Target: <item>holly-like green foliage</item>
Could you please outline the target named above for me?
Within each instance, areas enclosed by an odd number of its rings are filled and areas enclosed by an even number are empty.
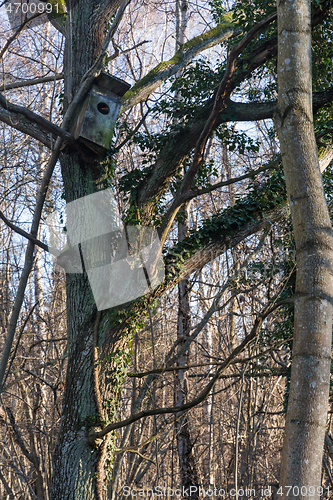
[[[166,265],[173,268],[174,272],[181,272],[183,262],[209,243],[225,236],[232,236],[245,225],[254,221],[263,216],[264,213],[279,207],[286,202],[286,191],[284,177],[282,170],[276,170],[262,187],[251,190],[248,195],[236,202],[233,206],[219,212],[203,222],[199,230],[191,232],[190,236],[171,249],[165,249],[165,253],[168,252],[165,259]]]
[[[160,153],[167,155],[166,149],[173,155],[173,144],[179,143],[182,136],[186,136],[188,126],[194,122],[205,121],[207,112],[207,106],[212,99],[222,77],[224,66],[218,65],[213,69],[209,63],[200,59],[185,70],[182,76],[174,79],[170,88],[171,95],[178,95],[177,100],[169,97],[158,102],[151,110],[151,114],[160,120],[164,119],[164,126],[161,132],[153,134],[137,133],[131,137],[127,123],[122,124],[120,128],[126,133],[131,143],[139,147],[141,151],[141,168],[134,169],[121,177],[119,183],[120,190],[124,193],[129,193],[128,199],[135,200],[135,192],[149,174],[152,165]],[[215,133],[231,151],[237,150],[241,154],[248,152],[259,152],[259,143],[243,132],[231,130],[225,125],[221,125]],[[201,165],[196,178],[194,187],[206,187],[210,185],[210,178],[218,175],[217,169],[213,160],[209,159]],[[181,178],[177,173],[170,182],[170,190],[174,192],[180,187]],[[193,155],[189,155],[184,162],[184,167],[191,164]],[[161,206],[160,216],[163,210]]]
[[[237,0],[234,5],[233,12],[233,18],[247,31],[263,19],[277,11],[276,10],[276,2],[273,0],[250,0],[246,2],[242,0]]]
[[[223,144],[227,146],[230,152],[237,150],[240,155],[244,155],[246,152],[251,153],[255,153],[259,152],[260,146],[259,139],[255,140],[244,132],[233,130],[225,124],[223,124],[217,129],[216,134],[217,137],[220,138]]]
[[[331,12],[323,22],[323,23],[317,26],[313,29],[312,40],[312,60],[313,64],[312,66],[314,91],[324,90],[332,86],[333,76],[333,51],[332,40],[333,34],[332,23],[333,17]]]

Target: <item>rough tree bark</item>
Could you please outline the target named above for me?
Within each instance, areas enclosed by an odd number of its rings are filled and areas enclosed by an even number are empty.
[[[97,368],[95,355],[97,347],[103,340],[100,332],[103,327],[103,321],[98,314],[86,273],[67,275],[66,283],[67,293],[68,341],[68,366],[61,422],[54,457],[53,481],[50,496],[51,500],[102,500],[104,496],[104,462],[107,440],[90,445],[87,438],[87,430],[95,423],[99,426],[103,417],[103,409],[101,401],[113,395],[106,393],[106,387],[111,388],[112,384],[107,384],[105,372],[101,369],[99,387],[95,386]],[[90,2],[72,2],[70,7],[72,18],[72,37],[68,36],[66,40],[67,49],[64,64],[64,73],[73,75],[71,81],[65,78],[65,96],[68,102],[75,92],[83,75],[93,64],[99,54],[110,17],[120,5],[120,0],[107,1],[97,0]],[[87,148],[83,153],[67,146],[63,151],[60,158],[66,199],[67,203],[105,188],[102,183],[104,176],[103,167],[96,158],[90,155]],[[72,50],[67,50],[70,43]],[[117,349],[116,340],[113,347]]]
[[[320,486],[323,450],[329,389],[332,331],[332,284],[333,249],[332,228],[322,185],[313,126],[312,103],[310,0],[279,0],[277,4],[278,10],[278,82],[279,86],[278,109],[275,120],[280,143],[297,253],[297,276],[295,296],[295,320],[291,382],[282,457],[280,486],[282,494],[280,498],[299,499],[298,489],[291,490],[288,497],[286,486],[303,486],[307,488],[306,498],[310,497],[309,486]],[[320,498],[317,490],[311,498]]]

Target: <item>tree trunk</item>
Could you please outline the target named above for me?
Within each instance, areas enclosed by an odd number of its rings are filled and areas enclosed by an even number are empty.
[[[297,253],[297,276],[295,296],[295,315],[292,372],[282,457],[280,486],[282,494],[279,498],[288,500],[300,498],[297,488],[288,492],[286,486],[298,486],[307,488],[306,498],[310,497],[310,486],[320,487],[322,459],[327,411],[330,371],[332,327],[332,272],[333,252],[332,229],[322,184],[313,127],[311,89],[311,55],[310,0],[279,0],[278,5],[278,76],[279,88],[278,111],[275,118],[280,143]],[[318,489],[310,498],[319,498]]]
[[[176,414],[177,419],[176,424],[176,433],[180,475],[180,487],[186,489],[195,486],[198,488],[198,475],[193,453],[193,445],[190,433],[190,425],[188,413],[179,418],[179,414]],[[189,335],[191,321],[189,279],[183,279],[178,286],[178,294],[179,300],[177,330],[177,338],[179,341],[179,349],[182,348]],[[175,386],[175,405],[180,406],[187,402],[188,388],[188,382],[185,370],[178,370],[176,373]],[[177,364],[180,367],[188,364],[188,355],[183,355],[178,359]],[[182,240],[182,233],[185,227],[180,222],[178,231],[180,240]],[[192,494],[193,499],[199,498],[197,493]]]
[[[180,476],[180,487],[186,490],[192,486],[198,486],[198,478],[193,453],[193,446],[191,441],[189,417],[186,413],[181,419],[177,413],[177,419],[175,424]],[[191,322],[189,278],[184,278],[178,285],[178,308],[177,331],[177,339],[179,343],[179,350],[183,345],[188,337]],[[185,35],[188,18],[188,0],[176,0],[176,50],[179,50],[185,42]],[[188,388],[188,383],[186,371],[180,370],[176,372],[175,383],[175,405],[180,406],[187,402]],[[184,211],[184,223],[178,222],[178,241],[182,241],[188,235],[189,217],[189,210],[191,202],[184,204],[182,208]],[[188,355],[182,355],[177,362],[177,366],[183,366],[187,364],[188,360]],[[176,92],[175,99],[180,100],[181,96]],[[193,499],[197,498],[197,494],[192,494]],[[180,71],[177,76],[182,76]]]
[[[117,407],[118,389],[111,384],[112,378],[102,364],[99,373],[99,383],[95,384],[98,367],[95,356],[98,347],[102,345],[104,338],[100,332],[103,327],[102,315],[98,314],[86,273],[80,274],[68,274],[66,278],[68,338],[68,365],[61,422],[54,457],[53,479],[50,500],[101,500],[105,497],[103,487],[105,482],[104,467],[107,439],[92,446],[88,442],[88,432],[91,427],[101,428],[104,413],[101,401],[114,398],[111,406],[113,410]],[[121,2],[116,0],[109,2],[72,2],[71,11],[71,29],[66,40],[65,75],[71,75],[71,78],[65,78],[65,109],[73,96],[83,75],[91,67],[99,53],[109,19]],[[100,161],[88,151],[87,147],[82,154],[66,146],[60,157],[66,199],[67,203],[103,189],[104,172]],[[117,351],[117,337],[113,337],[109,330],[111,350]],[[108,393],[110,387],[113,392]]]
[[[179,414],[176,414],[177,419],[176,424],[176,434],[179,463],[180,477],[180,487],[186,489],[192,486],[198,486],[198,477],[193,454],[193,446],[190,433],[190,425],[188,413],[179,418]],[[179,348],[181,349],[189,334],[190,324],[190,304],[189,300],[190,296],[188,279],[183,279],[178,286],[178,292],[179,302],[177,330],[177,338],[179,341]],[[175,386],[175,405],[180,406],[187,402],[188,388],[188,382],[185,370],[178,370],[176,373]],[[184,355],[179,358],[177,364],[179,367],[188,364],[188,355]],[[192,494],[193,499],[198,498],[196,494]]]

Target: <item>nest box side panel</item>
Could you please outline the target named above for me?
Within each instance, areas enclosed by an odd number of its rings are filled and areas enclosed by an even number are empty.
[[[87,107],[89,100],[89,96],[87,96],[80,107],[79,108],[77,115],[75,118],[74,122],[70,129],[70,133],[77,139],[80,137]]]

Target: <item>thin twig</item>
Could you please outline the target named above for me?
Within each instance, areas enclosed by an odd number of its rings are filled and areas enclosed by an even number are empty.
[[[8,49],[11,44],[18,36],[28,23],[32,21],[38,17],[43,13],[36,13],[28,19],[25,19],[25,20],[16,31],[7,41],[4,47],[3,48],[0,52],[0,61],[1,61],[5,53]]]
[[[269,303],[258,316],[251,331],[244,339],[238,347],[233,350],[233,351],[217,371],[214,375],[212,379],[196,398],[189,402],[179,406],[152,409],[148,410],[144,410],[122,421],[116,423],[112,423],[106,426],[103,430],[96,432],[92,430],[89,435],[89,440],[101,438],[113,430],[124,427],[142,418],[149,416],[171,413],[176,413],[187,410],[196,406],[206,400],[217,381],[224,370],[229,367],[232,362],[252,341],[257,335],[264,320],[270,314],[280,306],[280,303],[274,304]]]
[[[30,310],[20,330],[15,348],[9,365],[5,376],[3,384],[5,384],[12,365],[16,355],[20,340],[24,330],[33,312],[37,305],[38,305],[39,301],[38,300]]]

